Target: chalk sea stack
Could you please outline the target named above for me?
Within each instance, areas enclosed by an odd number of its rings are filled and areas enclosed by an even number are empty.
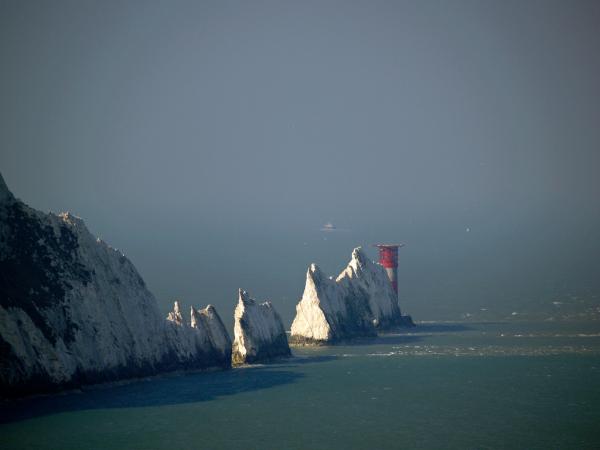
[[[181,361],[205,361],[217,366],[227,367],[231,358],[231,339],[225,327],[214,306],[210,305],[202,309],[190,308],[190,318],[189,322],[184,319],[180,311],[179,302],[175,301],[173,310],[167,315],[167,323],[168,341],[172,343],[177,357]]]
[[[383,267],[369,260],[360,247],[353,250],[351,261],[336,279],[327,276],[313,263],[307,271],[304,293],[296,308],[296,315],[291,328],[290,342],[297,345],[308,344],[326,344],[357,337],[375,336],[378,330],[384,330],[412,324],[409,317],[402,316],[398,305],[397,296]]]
[[[271,302],[259,303],[252,299],[247,292],[240,289],[234,316],[234,338],[232,359],[234,364],[269,362],[275,359],[291,356],[291,352],[288,343],[284,326],[279,315],[274,308]]]

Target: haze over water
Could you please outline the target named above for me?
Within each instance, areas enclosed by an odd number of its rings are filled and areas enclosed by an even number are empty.
[[[0,167],[14,193],[41,210],[70,211],[84,218],[91,230],[132,259],[166,311],[177,297],[184,305],[214,303],[225,316],[233,311],[238,286],[261,298],[272,298],[288,323],[301,292],[308,263],[317,262],[332,276],[344,267],[354,246],[390,241],[408,243],[399,256],[403,308],[419,319],[455,319],[481,308],[498,309],[495,317],[573,295],[586,298],[599,293],[600,166],[599,35],[600,6],[594,1],[424,2],[139,2],[5,1],[0,7]],[[350,231],[325,236],[317,231],[327,221]]]
[[[13,448],[245,448],[594,448],[599,446],[600,398],[600,126],[600,3],[592,1],[408,1],[102,2],[0,1],[0,171],[13,193],[38,210],[69,211],[83,218],[91,231],[130,257],[166,313],[176,298],[184,307],[214,304],[230,330],[238,287],[259,299],[271,299],[289,329],[309,264],[315,262],[329,275],[337,275],[359,244],[376,260],[375,242],[407,243],[400,251],[399,284],[401,309],[422,323],[417,330],[342,347],[295,350],[297,359],[282,364],[216,373],[171,376],[0,406],[0,447]],[[338,232],[320,231],[327,221],[337,225]]]

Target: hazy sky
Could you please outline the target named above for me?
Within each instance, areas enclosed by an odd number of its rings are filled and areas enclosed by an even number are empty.
[[[191,1],[0,1],[0,170],[13,193],[34,207],[53,211],[68,210],[84,218],[91,231],[128,254],[164,307],[177,296],[185,305],[214,303],[228,322],[238,287],[247,288],[254,297],[272,299],[286,321],[291,319],[310,261],[333,275],[343,268],[354,246],[382,241],[407,242],[401,252],[400,285],[403,309],[420,319],[450,317],[481,306],[514,308],[571,295],[598,295],[600,287],[600,1],[296,1],[211,2]],[[349,230],[326,235],[318,231],[327,220]]]

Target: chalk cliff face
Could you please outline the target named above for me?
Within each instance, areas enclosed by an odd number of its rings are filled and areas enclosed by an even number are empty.
[[[355,337],[376,335],[377,330],[407,324],[408,320],[401,315],[395,293],[384,269],[367,258],[361,248],[356,248],[348,265],[335,280],[325,276],[314,263],[307,270],[305,289],[302,298],[296,308],[296,315],[291,328],[290,342],[297,344],[315,344],[332,342]]]
[[[278,314],[270,302],[258,303],[250,297],[248,293],[240,289],[238,303],[235,310],[234,338],[232,359],[234,364],[265,362],[278,358],[290,356],[291,354],[283,324]]]
[[[229,339],[220,320],[212,307],[196,313],[202,320],[196,320],[196,337],[182,339],[182,333],[174,328],[174,323],[161,317],[157,303],[133,265],[123,254],[90,234],[82,220],[70,214],[46,214],[29,207],[13,197],[0,175],[0,396],[7,396],[49,391],[86,384],[146,375],[184,368],[228,367],[230,363],[228,355]]]

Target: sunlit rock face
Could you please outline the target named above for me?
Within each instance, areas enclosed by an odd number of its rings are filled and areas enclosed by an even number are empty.
[[[199,336],[182,341],[180,332],[174,331],[174,323],[163,318],[159,311],[157,303],[133,265],[123,254],[92,235],[82,220],[70,214],[46,214],[29,207],[13,197],[0,175],[0,396],[11,396],[50,391],[87,384],[141,376],[185,368],[229,367],[230,363],[227,334],[213,307],[198,312],[202,319],[196,322]]]
[[[192,369],[201,361],[206,361],[205,365],[200,364],[200,367],[209,367],[214,366],[229,367],[231,359],[231,339],[221,319],[213,306],[209,305],[203,309],[190,308],[190,318],[189,323],[184,319],[180,311],[179,303],[175,301],[173,310],[167,316],[167,331],[168,337],[167,341],[171,343],[176,357],[184,367],[189,365]]]
[[[248,293],[240,289],[238,303],[235,310],[234,319],[234,338],[232,359],[234,364],[266,362],[291,355],[286,333],[280,317],[270,302],[258,303],[250,297]]]
[[[369,306],[364,309],[370,312],[369,318],[376,328],[384,329],[402,324],[402,318],[396,294],[383,267],[371,261],[359,247],[353,250],[351,261],[336,279],[336,283],[347,291],[350,297],[363,298]]]
[[[384,269],[367,258],[361,248],[356,248],[348,265],[335,280],[327,276],[313,263],[307,271],[304,293],[296,308],[296,315],[291,328],[290,342],[294,344],[324,344],[351,338],[376,335],[377,331],[407,324],[409,319],[401,315],[396,295]]]

